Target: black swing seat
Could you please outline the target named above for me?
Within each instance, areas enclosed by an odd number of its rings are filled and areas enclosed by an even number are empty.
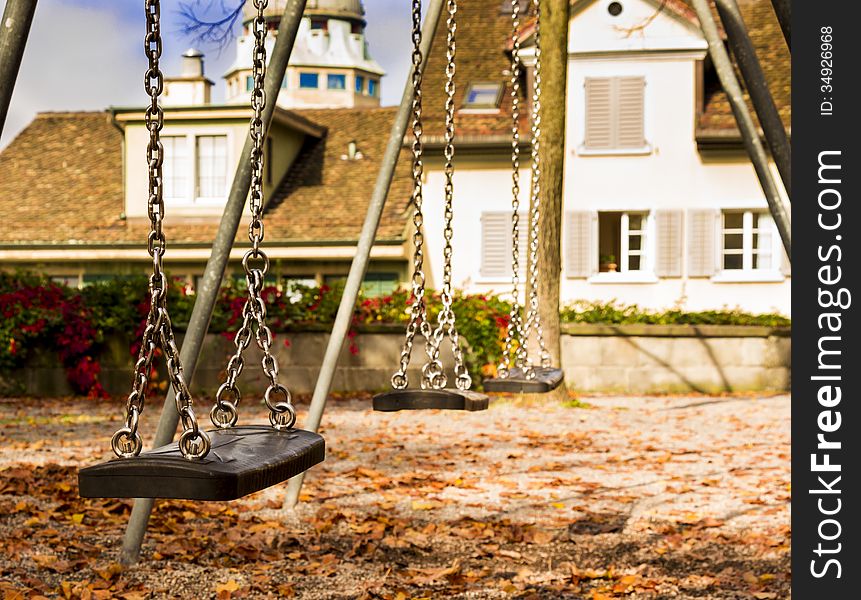
[[[433,409],[471,411],[478,411],[487,410],[489,403],[489,396],[476,392],[448,388],[444,389],[412,389],[394,390],[375,395],[373,399],[373,410],[387,412],[405,410],[429,410]]]
[[[320,435],[300,429],[280,431],[268,426],[254,426],[250,425],[208,431],[212,446],[206,457],[198,460],[187,459],[181,454],[177,442],[145,452],[134,458],[119,458],[81,469],[78,475],[80,497],[88,498],[161,498],[203,500],[233,500],[282,482],[305,471],[325,459],[325,441]]]
[[[535,379],[527,379],[522,368],[511,368],[508,378],[501,377],[486,379],[482,382],[484,389],[489,392],[530,393],[546,393],[558,387],[564,379],[563,369],[548,367],[535,367]]]

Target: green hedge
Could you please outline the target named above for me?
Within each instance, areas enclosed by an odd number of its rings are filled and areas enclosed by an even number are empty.
[[[80,290],[68,288],[36,274],[0,274],[0,369],[8,370],[20,366],[37,346],[56,348],[67,369],[69,379],[76,391],[103,396],[98,380],[98,346],[105,336],[120,336],[128,340],[131,353],[135,352],[148,309],[147,280],[143,277],[121,278],[95,283]],[[561,313],[563,323],[742,325],[788,326],[791,320],[776,314],[754,315],[737,310],[686,312],[677,309],[653,311],[614,302],[593,302],[579,301],[566,306]],[[455,294],[454,302],[458,330],[465,345],[465,356],[470,371],[476,378],[493,373],[502,355],[502,342],[509,319],[510,303],[496,296]],[[341,295],[341,288],[297,286],[283,291],[269,285],[262,293],[267,303],[268,323],[274,332],[297,329],[310,324],[329,325],[334,321]],[[405,290],[397,290],[386,296],[359,299],[355,309],[350,337],[350,350],[357,354],[356,328],[363,325],[401,323],[408,322],[411,294]],[[221,289],[210,325],[211,332],[229,335],[239,324],[245,296],[244,286],[230,283]],[[174,281],[170,287],[168,297],[169,310],[176,330],[183,331],[187,325],[194,302],[194,294],[184,282]],[[430,320],[435,324],[440,304],[438,295],[429,291]]]

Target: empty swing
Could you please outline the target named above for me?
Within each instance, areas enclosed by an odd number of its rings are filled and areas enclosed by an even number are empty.
[[[512,106],[512,301],[509,322],[507,326],[502,363],[498,366],[497,377],[483,380],[484,389],[490,392],[546,393],[559,386],[565,376],[561,369],[552,367],[552,361],[544,340],[539,309],[538,280],[538,267],[540,200],[540,111],[541,85],[540,0],[532,0],[535,11],[535,57],[531,136],[531,208],[529,216],[528,255],[529,290],[526,307],[520,304],[520,262],[519,169],[520,76],[522,64],[520,53],[520,0],[511,0],[512,12],[512,61],[511,66]],[[528,345],[532,332],[536,335],[540,357],[540,366],[535,366],[530,359]]]
[[[441,292],[442,307],[437,320],[437,327],[433,329],[428,318],[425,292],[423,215],[422,211],[423,195],[422,86],[421,55],[421,0],[412,0],[412,37],[413,41],[412,64],[412,84],[414,93],[412,105],[413,190],[412,195],[414,232],[413,237],[414,248],[412,286],[413,300],[398,369],[391,379],[392,390],[373,397],[373,410],[380,411],[439,409],[477,411],[488,408],[488,396],[470,390],[472,381],[465,363],[456,326],[456,318],[452,306],[452,251],[454,123],[456,0],[448,0],[445,100],[445,213],[443,286]],[[423,367],[420,389],[410,389],[407,372],[416,334],[420,334],[425,340],[426,361]],[[454,357],[455,388],[447,387],[448,381],[440,357],[441,344],[446,337],[450,338]]]
[[[249,237],[253,247],[242,258],[249,292],[243,310],[243,322],[235,337],[236,352],[227,363],[227,379],[219,388],[209,417],[216,428],[206,432],[198,426],[167,309],[167,281],[162,265],[166,242],[162,227],[164,212],[162,180],[163,147],[160,138],[164,115],[159,103],[164,81],[159,66],[162,44],[160,29],[160,0],[145,0],[147,28],[144,46],[150,63],[145,80],[151,102],[144,115],[150,136],[147,152],[149,171],[148,213],[152,224],[147,249],[154,268],[148,284],[151,303],[134,372],[133,387],[126,404],[125,424],[111,438],[111,447],[117,458],[79,470],[79,490],[82,497],[176,498],[202,500],[232,500],[287,480],[324,460],[325,442],[318,434],[294,428],[296,416],[289,390],[278,381],[278,362],[271,353],[272,335],[266,324],[266,305],[260,293],[270,261],[259,245],[263,240],[263,144],[266,133],[262,115],[265,105],[266,38],[267,25],[263,14],[269,0],[253,0],[258,13],[254,20],[252,117],[249,134],[253,140]],[[148,375],[156,348],[160,345],[164,353],[183,431],[178,441],[143,453],[138,427],[139,416],[143,412]],[[253,336],[264,355],[262,365],[269,382],[263,398],[269,410],[270,426],[237,426],[240,393],[236,381],[244,366],[243,355]]]

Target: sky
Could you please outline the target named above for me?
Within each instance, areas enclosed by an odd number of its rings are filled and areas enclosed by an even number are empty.
[[[142,0],[39,0],[0,144],[2,150],[40,111],[101,110],[111,106],[143,105],[146,99],[142,81],[147,62],[143,52],[144,16]],[[409,3],[402,0],[364,0],[367,23],[366,33],[371,54],[388,73],[381,83],[381,98],[383,105],[398,104],[409,68],[410,32]],[[220,78],[235,56],[235,46],[231,44],[222,50],[199,43],[182,33],[182,20],[177,11],[180,0],[162,0],[162,27],[164,42],[162,69],[168,75],[178,73],[181,54],[192,45],[205,52],[205,74],[216,82],[212,100],[219,103],[224,97],[224,81]],[[242,0],[186,0],[215,15],[223,4],[229,7],[235,6]],[[0,10],[5,9],[6,0],[0,0]]]

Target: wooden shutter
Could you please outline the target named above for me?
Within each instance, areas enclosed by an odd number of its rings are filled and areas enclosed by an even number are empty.
[[[656,210],[655,215],[656,248],[655,269],[656,275],[660,277],[682,277],[683,248],[682,243],[683,221],[683,210]]]
[[[585,102],[586,116],[584,145],[590,149],[609,149],[613,147],[613,130],[612,123],[613,119],[612,110],[613,101],[612,96],[613,79],[606,77],[598,78],[586,77],[585,82]]]
[[[595,214],[589,211],[573,211],[566,214],[566,229],[565,234],[566,248],[565,252],[566,262],[566,275],[570,278],[585,278],[590,276],[594,273],[593,246],[593,234]]]
[[[644,101],[645,81],[643,77],[620,77],[614,78],[615,90],[614,107],[616,111],[615,118],[616,132],[615,147],[621,149],[636,149],[645,147],[644,122]]]
[[[709,277],[715,273],[717,258],[715,254],[716,244],[716,228],[719,215],[719,211],[711,209],[695,209],[688,212],[687,240],[687,271],[689,277]]]
[[[605,77],[597,78],[589,77],[585,79],[586,116],[584,146],[589,149],[636,149],[645,147],[644,118],[645,80],[641,75],[631,77]]]
[[[482,277],[489,278],[505,278],[511,271],[510,254],[511,218],[510,213],[502,212],[484,212],[481,219],[481,265],[480,272]]]

